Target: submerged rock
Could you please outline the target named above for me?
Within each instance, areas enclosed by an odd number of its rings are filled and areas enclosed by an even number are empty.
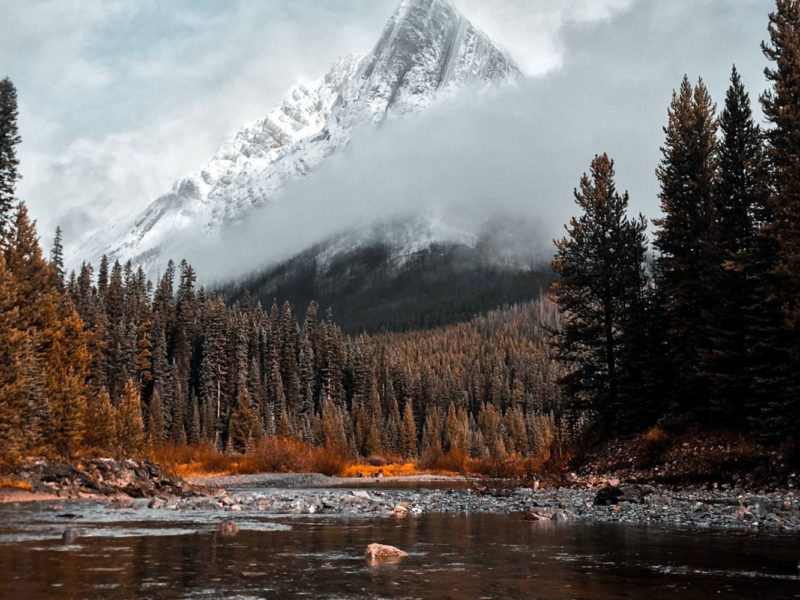
[[[78,539],[79,535],[77,530],[72,528],[67,528],[63,533],[61,539],[63,543],[68,544],[73,544]]]
[[[554,515],[551,511],[538,509],[533,509],[522,513],[523,520],[528,521],[534,522],[545,521],[551,521]]]
[[[117,495],[110,500],[108,504],[110,508],[119,509],[132,509],[135,507],[135,503],[131,497],[124,495]]]
[[[402,550],[392,546],[373,543],[368,546],[365,552],[365,558],[370,562],[391,562],[400,560],[408,556],[408,554]]]
[[[217,528],[217,532],[223,537],[234,537],[238,534],[239,530],[238,524],[232,520],[226,520],[219,524]]]
[[[161,509],[166,506],[166,502],[164,499],[157,497],[153,497],[148,504],[148,508],[153,509]]]

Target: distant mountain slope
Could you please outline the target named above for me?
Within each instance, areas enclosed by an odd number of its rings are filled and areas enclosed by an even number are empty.
[[[216,238],[227,224],[243,219],[252,208],[269,203],[284,186],[311,173],[326,158],[344,150],[357,126],[379,124],[388,117],[424,111],[440,95],[474,83],[504,84],[522,76],[514,61],[458,12],[447,0],[403,0],[386,26],[376,46],[368,55],[340,58],[323,78],[310,85],[299,85],[290,90],[283,102],[263,119],[236,132],[201,170],[176,182],[170,192],[157,199],[132,220],[115,223],[89,237],[78,257],[95,260],[102,254],[122,261],[131,260],[150,270],[166,262],[175,249],[169,243],[178,235],[188,233],[198,238]]]
[[[331,308],[336,321],[348,333],[404,330],[434,327],[462,321],[500,306],[537,299],[555,278],[549,264],[530,260],[523,261],[504,254],[496,236],[487,234],[477,239],[445,242],[429,241],[410,251],[391,236],[378,236],[353,243],[348,235],[316,246],[280,265],[268,268],[241,281],[219,288],[229,301],[241,300],[246,296],[267,306],[288,301],[301,310],[313,299],[324,309]],[[394,224],[407,226],[408,222]]]

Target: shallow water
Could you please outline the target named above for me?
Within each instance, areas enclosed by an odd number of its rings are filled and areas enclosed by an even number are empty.
[[[265,518],[246,514],[236,515],[242,532],[234,539],[224,539],[214,534],[214,527],[230,513],[115,510],[88,503],[68,503],[54,511],[49,505],[0,506],[0,598],[18,599],[59,598],[493,598],[601,599],[636,598],[800,598],[800,537],[768,536],[737,532],[681,531],[627,526],[572,523],[527,523],[517,515],[427,515],[403,520],[330,517]],[[373,541],[403,547],[411,556],[400,564],[371,568],[363,559],[364,548]],[[78,528],[81,537],[72,545],[64,545],[59,538],[66,527]]]

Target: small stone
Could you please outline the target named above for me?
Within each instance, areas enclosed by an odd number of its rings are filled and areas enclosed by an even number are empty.
[[[238,504],[235,504],[229,507],[229,509],[230,511],[235,512],[240,512],[242,511],[242,507]]]

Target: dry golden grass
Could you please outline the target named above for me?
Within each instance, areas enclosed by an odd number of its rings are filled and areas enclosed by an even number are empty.
[[[288,472],[306,473],[313,472],[329,475],[338,475],[348,467],[350,461],[344,452],[336,452],[323,448],[312,448],[297,440],[288,438],[272,437],[263,439],[256,448],[247,454],[235,454],[220,452],[208,443],[197,446],[165,446],[152,451],[150,458],[171,474],[180,477],[197,477],[261,473]]]
[[[341,473],[343,477],[362,477],[367,478],[379,476],[379,474],[385,477],[404,477],[426,475],[456,475],[456,472],[448,471],[439,471],[420,468],[419,464],[414,462],[407,462],[396,464],[389,464],[378,466],[367,464],[354,464],[349,466]]]
[[[29,482],[18,479],[12,478],[0,478],[0,490],[13,490],[33,492],[33,486]]]
[[[404,477],[425,475],[448,476],[460,475],[507,479],[521,479],[542,471],[541,461],[513,456],[502,459],[475,459],[460,451],[444,453],[419,462],[404,460],[399,456],[371,457],[358,461],[351,460],[345,451],[338,452],[323,448],[313,448],[296,439],[277,437],[269,437],[261,441],[255,449],[246,454],[232,454],[220,452],[209,444],[194,446],[164,446],[152,452],[150,458],[171,474],[180,477],[196,477],[264,473],[319,473],[334,476],[371,478],[380,474],[386,477]]]

